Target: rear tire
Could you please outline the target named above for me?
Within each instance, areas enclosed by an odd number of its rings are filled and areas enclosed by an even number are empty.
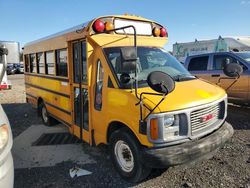
[[[110,137],[111,151],[111,158],[114,166],[122,178],[129,182],[136,183],[141,181],[148,177],[151,171],[151,168],[149,168],[143,165],[140,158],[140,145],[137,140],[132,134],[128,132],[128,129],[124,128],[114,131]]]
[[[56,120],[52,117],[50,116],[44,103],[42,101],[39,105],[38,111],[39,109],[39,114],[41,117],[44,124],[44,125],[49,126],[53,126],[57,124],[58,123],[57,120]]]

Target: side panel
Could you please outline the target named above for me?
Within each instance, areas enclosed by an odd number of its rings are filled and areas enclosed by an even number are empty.
[[[70,101],[70,85],[68,81],[66,80],[56,80],[56,78],[48,78],[39,77],[35,75],[30,75],[26,74],[25,76],[26,94],[29,103],[30,102],[35,107],[37,107],[38,99],[41,98],[44,102],[49,112],[52,115],[61,120],[69,124],[70,126],[72,123],[72,116],[71,118],[72,107]]]

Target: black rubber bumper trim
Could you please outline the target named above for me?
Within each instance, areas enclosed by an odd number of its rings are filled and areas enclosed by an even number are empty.
[[[161,148],[143,148],[142,153],[141,159],[144,164],[149,167],[156,168],[164,168],[172,166],[191,163],[199,161],[205,159],[211,158],[211,156],[231,138],[234,132],[232,127],[229,123],[226,122],[217,130],[208,136],[204,137],[201,139],[188,142],[178,145]]]

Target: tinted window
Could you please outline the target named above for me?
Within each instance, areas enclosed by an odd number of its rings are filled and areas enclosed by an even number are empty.
[[[245,69],[247,68],[243,65],[236,59],[235,58],[228,55],[215,55],[214,58],[213,65],[213,69],[216,70],[222,70],[226,64],[235,63],[239,64],[243,66],[243,69]]]
[[[39,73],[40,73],[44,74],[45,72],[45,68],[44,57],[44,53],[38,53],[37,55],[38,69]]]
[[[30,54],[30,72],[32,73],[36,73],[37,71],[36,61],[35,54]]]
[[[207,56],[202,56],[204,57],[200,57],[192,58],[189,63],[188,70],[192,71],[196,71],[207,70],[208,65],[208,61],[209,57]]]
[[[55,75],[59,76],[63,76],[66,77],[68,76],[67,65],[67,50],[65,49],[61,49],[63,50],[57,50],[56,53],[57,54],[56,58],[57,56],[56,61],[56,65],[57,67],[56,66],[57,74]]]
[[[45,57],[47,58],[45,58],[46,66],[46,74],[53,75],[54,75],[54,52],[52,51],[50,52],[46,52],[45,55],[46,53]]]

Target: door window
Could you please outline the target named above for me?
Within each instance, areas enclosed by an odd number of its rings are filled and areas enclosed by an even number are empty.
[[[223,69],[226,64],[235,63],[239,64],[243,66],[243,69],[246,69],[246,67],[242,64],[235,58],[227,55],[215,55],[214,57],[213,66],[213,70],[223,70]]]
[[[83,128],[86,130],[88,130],[88,96],[88,90],[84,88],[83,87],[81,94],[79,88],[75,88],[74,91],[74,102],[75,120],[75,124],[80,127],[82,119],[80,118],[83,118]],[[81,113],[83,114],[81,117]]]
[[[95,109],[101,111],[102,105],[102,90],[103,86],[104,72],[102,65],[100,60],[97,61],[97,65],[96,82],[95,99]]]
[[[207,70],[208,66],[208,62],[209,58],[208,56],[204,56],[200,57],[196,57],[191,59],[189,63],[188,70],[191,71],[203,71]]]
[[[87,83],[87,66],[86,49],[86,42],[84,41],[80,42],[77,42],[73,44],[73,51],[74,57],[73,61],[74,65],[74,82],[76,83],[80,83],[80,75],[82,75],[82,83]],[[80,66],[80,61],[82,64],[82,66]],[[81,73],[83,74],[80,74]]]

